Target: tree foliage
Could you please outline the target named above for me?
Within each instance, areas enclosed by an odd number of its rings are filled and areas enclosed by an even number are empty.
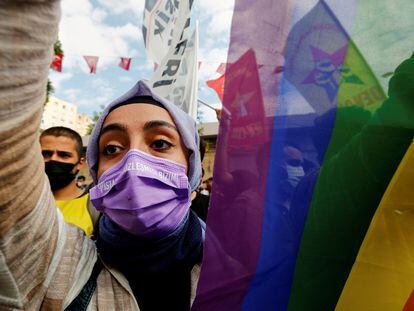
[[[89,126],[87,130],[87,135],[90,135],[92,133],[94,126],[95,128],[96,123],[101,115],[103,110],[105,107],[104,105],[100,105],[100,112],[98,112],[94,111],[93,113],[92,122]]]
[[[62,50],[62,45],[59,39],[55,42],[54,47],[54,53],[56,54],[60,53],[58,54],[62,54],[62,56],[64,55],[63,48]]]

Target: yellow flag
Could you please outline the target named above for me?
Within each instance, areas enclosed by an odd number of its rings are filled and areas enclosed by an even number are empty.
[[[375,76],[372,72],[369,66],[356,47],[354,43],[350,39],[345,60],[341,70],[341,81],[338,93],[338,107],[357,106],[361,107],[369,111],[374,112],[382,103],[386,97],[381,86]]]

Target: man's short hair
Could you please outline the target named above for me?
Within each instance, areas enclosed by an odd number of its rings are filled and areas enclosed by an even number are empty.
[[[41,133],[40,138],[47,136],[53,136],[57,137],[61,136],[66,137],[71,139],[75,142],[76,148],[79,158],[83,157],[83,145],[81,136],[75,131],[69,128],[61,126],[55,126],[57,127],[52,127],[45,130]]]

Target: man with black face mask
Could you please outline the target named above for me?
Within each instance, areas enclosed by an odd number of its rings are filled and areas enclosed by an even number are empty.
[[[82,143],[81,136],[73,130],[65,127],[54,127],[44,130],[40,137],[40,142],[43,156],[45,163],[45,171],[49,179],[50,184],[57,206],[61,211],[66,221],[80,227],[88,235],[92,235],[93,231],[93,226],[92,219],[88,210],[89,195],[77,186],[76,176],[84,164],[85,160],[83,156]]]

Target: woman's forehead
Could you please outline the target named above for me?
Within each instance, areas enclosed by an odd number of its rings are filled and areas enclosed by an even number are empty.
[[[170,123],[175,126],[175,123],[170,115],[167,110],[158,106],[152,104],[144,103],[138,103],[134,104],[130,104],[121,106],[116,108],[108,114],[104,122],[103,127],[107,124],[117,122],[121,122],[127,124],[133,124],[137,125],[140,124],[144,124],[149,121],[157,120],[161,120]]]

